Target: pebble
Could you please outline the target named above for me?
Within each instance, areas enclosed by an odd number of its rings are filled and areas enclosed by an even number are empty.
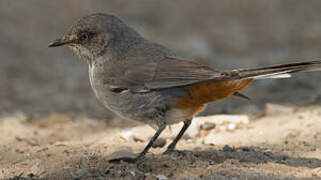
[[[165,175],[161,174],[160,174],[156,176],[157,180],[167,180],[168,179]]]
[[[227,129],[227,130],[232,131],[234,131],[236,129],[237,125],[233,123],[230,124],[228,124]]]
[[[139,137],[133,136],[133,140],[136,142],[145,142],[145,140]]]
[[[200,128],[203,130],[208,131],[213,129],[217,126],[213,123],[210,123],[206,122],[202,124],[201,123]]]
[[[145,142],[143,138],[137,136],[134,132],[130,131],[125,131],[120,134],[120,138],[125,140],[128,141],[141,142]]]
[[[125,131],[120,134],[120,138],[125,139],[123,140],[129,141],[132,137],[133,139],[134,134],[130,131]]]
[[[235,150],[228,145],[226,145],[223,147],[223,151],[226,152],[232,152]]]
[[[30,177],[34,177],[34,176],[38,177],[45,172],[45,170],[41,168],[40,168],[38,163],[36,163],[36,164],[32,166],[30,171],[28,172],[28,176]]]
[[[162,138],[159,138],[155,141],[154,142],[152,146],[154,148],[161,148],[165,146],[166,144],[166,139]]]
[[[116,151],[107,156],[107,161],[111,162],[112,161],[128,160],[132,160],[136,158],[136,156],[133,152],[126,150],[119,150],[121,151]]]
[[[321,176],[321,167],[317,167],[319,168],[314,168],[312,171],[312,175],[315,176]]]

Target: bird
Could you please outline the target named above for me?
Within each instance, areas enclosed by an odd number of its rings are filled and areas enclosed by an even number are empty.
[[[176,145],[190,125],[194,116],[205,109],[209,103],[234,95],[246,98],[248,97],[238,92],[249,85],[253,80],[273,78],[290,78],[292,73],[316,71],[321,71],[321,60],[274,65],[265,67],[228,70],[220,70],[179,56],[175,52],[164,46],[146,39],[135,30],[119,18],[111,14],[95,13],[80,18],[69,27],[60,38],[50,43],[49,47],[65,46],[71,50],[88,64],[90,85],[99,101],[107,108],[122,118],[143,122],[153,127],[156,131],[144,148],[133,161],[141,163],[152,145],[162,132],[168,125],[183,122],[183,126],[174,139],[163,153],[168,154],[175,150]]]

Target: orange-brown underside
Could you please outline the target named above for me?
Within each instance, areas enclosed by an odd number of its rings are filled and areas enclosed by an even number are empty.
[[[174,107],[183,110],[184,114],[185,112],[187,116],[192,116],[198,113],[204,109],[208,103],[221,99],[225,98],[246,87],[253,79],[246,79],[242,80],[230,80],[226,81],[208,82],[199,83],[191,86],[188,90],[188,95],[183,97],[178,98],[174,103]]]

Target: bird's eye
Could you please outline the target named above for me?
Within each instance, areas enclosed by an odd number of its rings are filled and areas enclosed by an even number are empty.
[[[81,40],[79,41],[85,41],[89,39],[87,38],[89,38],[87,34],[82,34],[84,35],[81,35],[79,39]]]

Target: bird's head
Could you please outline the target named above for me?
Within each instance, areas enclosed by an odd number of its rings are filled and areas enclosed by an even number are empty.
[[[131,28],[124,23],[118,18],[112,15],[99,13],[86,16],[82,18],[77,21],[70,27],[66,30],[62,37],[49,44],[49,47],[53,47],[64,46],[68,47],[76,54],[88,61],[92,60],[99,56],[104,55],[107,48],[115,43],[120,45],[125,43],[118,43],[128,39],[136,39],[139,35]],[[132,36],[132,38],[128,38],[128,36]]]

